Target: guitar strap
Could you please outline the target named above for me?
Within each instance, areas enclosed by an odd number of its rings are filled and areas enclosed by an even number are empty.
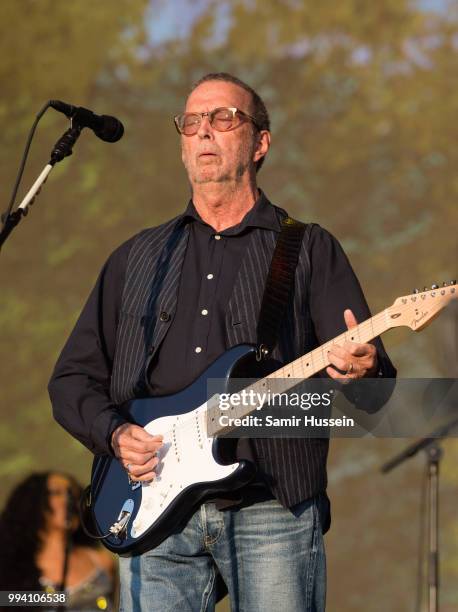
[[[257,352],[256,359],[259,361],[270,356],[277,343],[281,325],[285,315],[287,305],[294,286],[294,278],[303,238],[307,225],[288,216],[284,216],[281,222],[281,230],[278,236],[265,286],[257,328]]]

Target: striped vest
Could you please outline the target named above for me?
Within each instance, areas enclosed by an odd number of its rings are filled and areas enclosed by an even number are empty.
[[[127,266],[111,381],[111,397],[119,405],[136,397],[144,391],[146,372],[173,320],[176,307],[181,270],[188,240],[189,225],[185,225],[181,215],[161,225],[145,230],[138,235],[130,251]],[[329,440],[300,438],[252,439],[253,449],[258,466],[270,484],[274,495],[286,508],[327,489],[326,464]],[[256,343],[256,328],[265,284],[277,237],[276,231],[253,227],[226,312],[225,323],[227,349],[241,343]],[[295,277],[294,294],[288,306],[277,345],[271,357],[287,364],[316,346],[308,303],[308,280],[310,276],[310,264],[307,248],[310,224],[305,233]],[[167,321],[161,320],[160,313],[164,311],[171,315]],[[276,207],[279,220],[285,211]]]

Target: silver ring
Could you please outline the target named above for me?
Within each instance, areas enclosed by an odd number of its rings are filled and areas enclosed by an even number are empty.
[[[353,368],[353,364],[351,361],[347,370],[346,375],[350,374],[353,372],[354,366]]]
[[[126,468],[127,473],[130,473],[130,468],[132,464],[130,463],[127,464],[125,470]]]

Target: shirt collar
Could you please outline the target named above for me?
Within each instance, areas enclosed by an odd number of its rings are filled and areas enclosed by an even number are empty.
[[[281,228],[278,213],[287,215],[286,211],[271,204],[261,189],[259,189],[259,196],[253,206],[238,224],[221,232],[222,235],[234,235],[242,232],[249,227],[255,227],[273,230],[279,232]],[[183,223],[196,221],[204,225],[209,226],[202,219],[196,209],[191,198],[187,207],[182,216]]]

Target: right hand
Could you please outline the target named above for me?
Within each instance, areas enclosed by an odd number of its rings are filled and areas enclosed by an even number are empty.
[[[148,433],[144,428],[134,424],[126,423],[116,428],[112,434],[111,439],[111,444],[115,455],[126,469],[132,480],[144,482],[153,480],[156,475],[154,469],[160,461],[155,454],[161,447],[163,443],[163,435],[158,435],[154,436]]]

